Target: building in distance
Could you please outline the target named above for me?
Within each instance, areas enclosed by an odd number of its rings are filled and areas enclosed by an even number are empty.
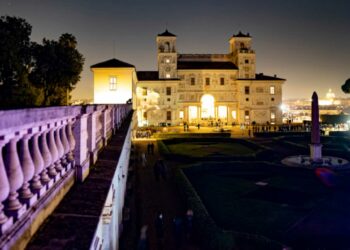
[[[94,76],[94,103],[123,103],[132,97],[133,108],[137,114],[139,126],[145,126],[167,124],[167,125],[192,124],[211,125],[219,123],[224,125],[257,123],[258,124],[282,124],[282,86],[285,80],[276,76],[268,76],[261,73],[256,75],[256,54],[252,47],[252,38],[249,34],[244,34],[240,32],[229,39],[229,50],[227,54],[182,54],[178,52],[176,43],[177,37],[167,30],[156,37],[157,55],[157,71],[137,71],[133,65],[114,59],[91,66]]]

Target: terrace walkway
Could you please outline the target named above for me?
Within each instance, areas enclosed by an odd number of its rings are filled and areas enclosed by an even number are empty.
[[[162,178],[158,183],[155,179],[153,168],[155,162],[159,157],[157,145],[156,141],[152,141],[155,146],[155,151],[153,155],[147,155],[147,144],[152,140],[139,140],[135,142],[135,156],[136,160],[134,166],[133,187],[133,191],[129,193],[129,202],[125,202],[130,205],[131,215],[130,222],[125,228],[120,248],[121,250],[137,249],[137,245],[140,233],[140,230],[143,225],[148,225],[148,236],[150,245],[149,249],[154,250],[160,249],[167,250],[171,250],[176,249],[176,244],[173,233],[173,220],[175,216],[180,216],[184,217],[187,209],[184,205],[179,195],[175,181],[173,167],[167,161],[168,169],[168,178],[164,181]],[[163,244],[159,245],[156,235],[155,224],[156,215],[160,210],[163,214],[164,218],[164,237]],[[183,233],[182,244],[178,249],[189,250],[200,249],[196,245],[187,241]],[[148,163],[144,164],[139,160],[142,153],[146,153]]]
[[[96,164],[90,169],[90,173],[86,180],[82,183],[76,183],[53,212],[43,224],[26,247],[31,250],[38,249],[42,250],[46,249],[50,250],[63,249],[89,249],[104,205],[119,158],[123,145],[126,133],[130,124],[131,118],[130,114],[123,124],[121,128],[111,139],[108,144],[100,153]]]

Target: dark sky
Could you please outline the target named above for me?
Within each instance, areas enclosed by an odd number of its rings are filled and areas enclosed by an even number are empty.
[[[339,96],[343,96],[340,87],[350,76],[350,1],[346,0],[321,1],[311,0],[204,0],[175,0],[171,1],[157,0],[0,0],[0,15],[23,16],[33,27],[32,40],[40,42],[42,38],[57,39],[63,33],[72,33],[78,39],[78,48],[86,59],[81,81],[73,94],[73,98],[92,98],[92,74],[89,69],[91,65],[114,57],[114,49],[116,58],[134,64],[138,70],[156,70],[156,54],[155,39],[157,34],[165,30],[166,24],[170,32],[177,34],[177,45],[179,53],[228,53],[228,38],[239,31],[248,32],[253,36],[253,45],[257,55],[257,71],[272,75],[274,74],[287,79],[283,89],[283,98],[309,98],[314,90],[318,91],[320,98],[324,97],[329,87]]]

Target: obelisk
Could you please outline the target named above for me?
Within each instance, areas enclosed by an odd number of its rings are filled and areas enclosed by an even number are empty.
[[[322,161],[322,145],[320,142],[320,133],[319,116],[319,112],[318,97],[316,92],[313,92],[312,98],[311,121],[311,136],[310,153],[310,157],[312,162],[318,162]]]

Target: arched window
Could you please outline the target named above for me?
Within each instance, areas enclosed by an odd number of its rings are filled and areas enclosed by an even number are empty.
[[[165,52],[171,52],[170,49],[170,43],[169,42],[165,42]]]

